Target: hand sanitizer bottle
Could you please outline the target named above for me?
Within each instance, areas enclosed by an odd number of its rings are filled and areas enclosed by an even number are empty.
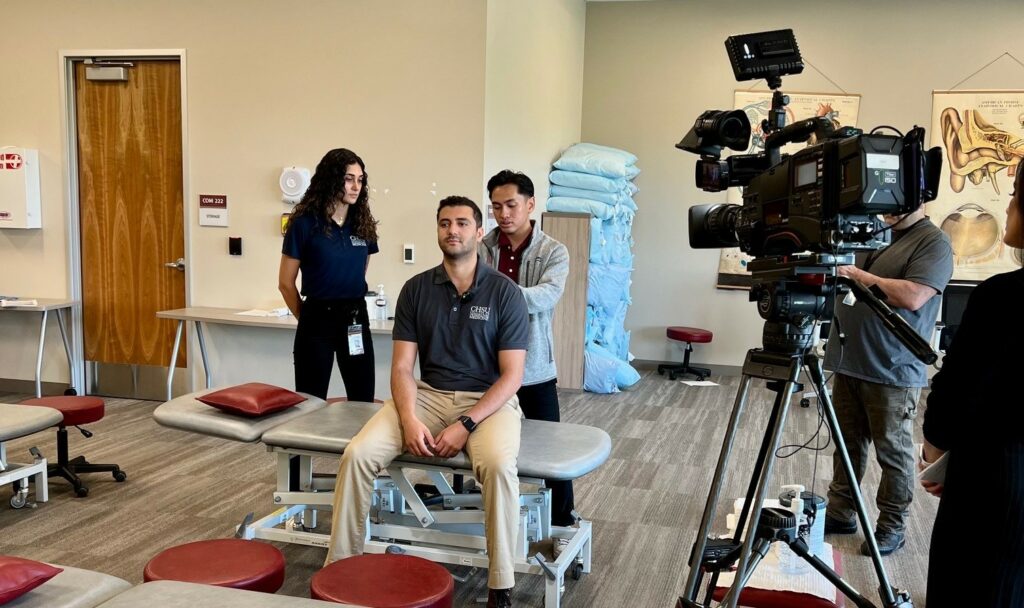
[[[384,284],[377,284],[377,297],[375,301],[375,312],[374,319],[382,321],[386,321],[388,317],[387,299],[384,290]]]

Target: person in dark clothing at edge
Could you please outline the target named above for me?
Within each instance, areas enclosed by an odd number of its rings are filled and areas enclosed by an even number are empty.
[[[947,468],[943,484],[921,481],[927,491],[941,497],[931,539],[927,585],[928,608],[952,606],[999,607],[1024,606],[1024,393],[1019,376],[1024,369],[1021,349],[1024,345],[1024,268],[991,277],[973,289],[960,326],[949,347],[940,371],[933,379],[923,423],[924,442],[920,467],[926,466],[948,451]],[[1024,248],[1024,161],[1017,165],[1013,193],[1010,200],[1003,242],[1009,247]]]
[[[279,289],[289,309],[298,321],[293,353],[296,390],[326,399],[333,365],[336,358],[349,401],[374,401],[374,356],[365,298],[367,290],[366,275],[370,255],[378,252],[376,221],[369,208],[367,177],[363,160],[351,150],[340,148],[329,151],[318,164],[309,187],[292,213],[284,239],[279,274]],[[302,273],[301,299],[295,282],[300,269]]]

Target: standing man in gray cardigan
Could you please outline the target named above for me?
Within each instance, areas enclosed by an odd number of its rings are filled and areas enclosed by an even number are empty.
[[[487,186],[493,214],[499,226],[481,240],[480,253],[482,260],[519,285],[527,303],[529,318],[529,340],[523,381],[518,393],[521,408],[526,418],[556,422],[560,421],[552,329],[552,313],[563,293],[569,269],[568,249],[561,243],[542,232],[539,224],[530,219],[535,203],[533,181],[523,173],[503,170],[489,180]],[[570,481],[545,480],[552,493],[552,525],[570,526],[575,524],[572,486]],[[556,558],[568,543],[565,539],[556,539],[554,549]]]

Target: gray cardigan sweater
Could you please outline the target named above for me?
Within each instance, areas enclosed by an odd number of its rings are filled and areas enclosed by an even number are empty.
[[[561,243],[541,231],[539,224],[531,220],[533,231],[530,244],[523,253],[519,273],[519,285],[527,303],[529,318],[529,345],[527,353],[523,385],[533,385],[556,378],[557,374],[555,363],[552,330],[552,317],[555,306],[563,294],[569,269],[569,257],[567,248]],[[495,228],[483,238],[478,251],[485,263],[494,268],[498,267],[499,253],[498,237],[499,229]]]

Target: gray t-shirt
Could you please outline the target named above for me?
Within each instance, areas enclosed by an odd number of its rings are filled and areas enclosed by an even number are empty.
[[[438,390],[485,392],[499,379],[498,350],[526,350],[528,345],[528,316],[526,302],[518,286],[478,259],[474,282],[469,290],[460,297],[442,265],[414,276],[403,286],[397,302],[392,340],[417,343],[422,381]]]
[[[886,385],[904,387],[927,387],[926,366],[903,346],[866,304],[858,302],[852,307],[838,300],[835,305],[835,319],[830,332],[824,363],[825,368],[856,378]],[[893,231],[893,244],[870,255],[858,266],[879,277],[906,280],[928,286],[941,293],[952,276],[953,256],[949,238],[926,217],[904,231]],[[926,341],[931,339],[942,298],[931,297],[917,312],[893,307]],[[841,346],[838,334],[840,330],[846,335],[845,344]]]

